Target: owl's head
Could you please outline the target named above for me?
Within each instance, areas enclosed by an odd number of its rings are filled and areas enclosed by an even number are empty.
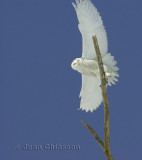
[[[83,58],[77,58],[73,60],[71,64],[71,66],[74,70],[78,70],[82,68]]]

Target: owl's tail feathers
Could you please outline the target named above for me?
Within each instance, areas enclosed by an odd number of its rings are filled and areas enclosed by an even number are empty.
[[[112,57],[110,53],[109,53],[107,54],[102,58],[103,62],[104,65],[107,66],[107,72],[109,73],[108,78],[108,85],[112,86],[110,85],[112,84],[116,84],[114,83],[118,81],[117,78],[118,77],[119,77],[118,71],[119,69],[116,65],[117,63],[114,59],[113,55]]]

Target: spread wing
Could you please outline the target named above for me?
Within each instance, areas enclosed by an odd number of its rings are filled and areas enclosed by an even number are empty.
[[[95,36],[96,34],[98,41],[99,45],[102,56],[105,56],[103,55],[107,54],[108,46],[107,37],[105,29],[103,25],[103,23],[99,14],[99,13],[93,4],[90,0],[76,0],[76,4],[73,3],[73,5],[76,11],[79,23],[78,27],[82,35],[83,46],[82,53],[82,57],[84,57],[86,59],[95,59],[96,57],[96,55],[92,38],[93,34]]]
[[[118,80],[114,77],[119,75],[117,74],[118,68],[114,65],[116,65],[116,60],[115,62],[114,57],[107,53],[108,51],[108,46],[107,35],[100,15],[96,8],[91,1],[92,0],[76,0],[76,4],[72,3],[76,11],[79,23],[78,26],[82,36],[83,45],[82,52],[82,57],[88,60],[97,60],[93,42],[92,37],[96,35],[98,40],[99,46],[101,52],[103,63],[107,67],[109,71],[113,75],[108,79],[108,83],[110,86],[112,82],[113,84]],[[101,104],[102,100],[102,95],[100,85],[100,79],[95,77],[90,77],[82,74],[82,87],[80,95],[81,99],[80,109],[88,111],[92,111],[97,108]]]
[[[82,75],[82,87],[80,95],[81,99],[80,105],[80,109],[85,110],[86,112],[90,111],[93,112],[93,110],[96,110],[102,102],[102,96],[100,84],[100,80],[98,78],[87,76],[83,74]]]

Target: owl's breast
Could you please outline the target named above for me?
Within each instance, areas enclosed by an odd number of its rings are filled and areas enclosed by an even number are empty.
[[[83,59],[82,63],[78,71],[83,74],[89,76],[94,77],[98,77],[99,76],[99,72],[98,63],[94,60],[89,60]]]
[[[99,71],[87,68],[83,67],[85,68],[82,67],[82,69],[79,69],[78,72],[80,72],[82,74],[93,77],[98,77],[99,75]]]

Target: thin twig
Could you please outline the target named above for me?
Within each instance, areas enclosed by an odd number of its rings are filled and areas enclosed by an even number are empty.
[[[95,138],[102,148],[104,151],[104,144],[102,140],[101,139],[97,134],[92,128],[91,126],[86,123],[82,121],[81,121],[83,125],[87,128],[88,128],[88,129],[90,132]]]

